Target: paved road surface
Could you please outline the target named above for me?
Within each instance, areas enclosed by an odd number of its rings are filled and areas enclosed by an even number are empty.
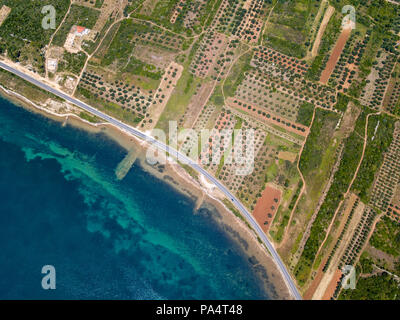
[[[241,213],[256,232],[258,236],[266,246],[280,270],[291,293],[296,300],[301,300],[302,298],[295,285],[294,282],[277,252],[267,237],[251,214],[229,190],[214,177],[193,160],[182,154],[178,151],[169,147],[151,136],[112,117],[90,106],[85,103],[62,92],[2,62],[0,62],[0,67],[57,96],[62,98],[71,103],[110,123],[126,131],[135,136],[148,142],[163,151],[167,152],[173,157],[177,159],[181,162],[190,165],[193,169],[202,174],[219,188]]]

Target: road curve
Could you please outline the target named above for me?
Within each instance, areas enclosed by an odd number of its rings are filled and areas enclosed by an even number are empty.
[[[182,154],[178,151],[157,140],[148,134],[143,132],[120,121],[96,109],[81,101],[66,94],[61,91],[50,86],[0,61],[0,67],[18,76],[42,89],[47,91],[79,107],[129,133],[155,146],[161,150],[167,152],[173,157],[180,161],[189,165],[195,170],[203,175],[218,187],[221,192],[230,200],[247,220],[267,248],[282,274],[287,285],[293,297],[297,300],[301,300],[302,298],[291,276],[274,247],[260,227],[251,214],[242,204],[227,188],[208,172],[192,159]]]

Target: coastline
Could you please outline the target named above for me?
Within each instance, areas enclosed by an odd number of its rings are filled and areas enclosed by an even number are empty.
[[[147,147],[146,143],[107,123],[101,123],[95,124],[83,119],[77,115],[72,113],[64,114],[58,114],[38,105],[21,95],[15,92],[4,88],[0,85],[0,95],[18,105],[30,111],[62,123],[64,125],[68,124],[80,129],[93,133],[98,133],[102,132],[115,141],[123,148],[128,151],[133,149],[140,150],[137,160],[143,169],[160,179],[166,182],[172,187],[187,196],[193,199],[196,204],[194,215],[198,210],[207,210],[210,214],[210,216],[218,225],[234,242],[238,244],[243,251],[248,257],[249,262],[264,285],[265,290],[271,299],[292,299],[288,289],[275,263],[265,248],[259,243],[257,238],[253,231],[222,202],[222,198],[207,187],[203,181],[201,183],[188,174],[180,165],[169,162],[162,168],[148,164],[145,159],[145,151]]]

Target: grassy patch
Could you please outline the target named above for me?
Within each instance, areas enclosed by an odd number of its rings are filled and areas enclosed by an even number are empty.
[[[300,258],[295,270],[295,274],[299,281],[303,284],[310,274],[311,268],[315,258],[315,255],[326,234],[326,230],[338,206],[352,179],[361,157],[363,146],[363,141],[358,132],[353,131],[350,135],[344,142],[345,145],[339,167],[335,174],[330,188],[311,228],[310,235],[306,243],[301,257]],[[364,123],[365,119],[360,116],[356,121]]]
[[[353,290],[342,290],[339,299],[342,300],[394,300],[399,298],[400,294],[400,290],[398,282],[390,275],[384,272],[383,274],[371,276],[366,278],[360,277],[357,282],[356,288]]]
[[[305,102],[300,106],[296,121],[297,122],[306,126],[310,126],[314,110],[314,105],[310,103]]]
[[[353,185],[353,190],[357,191],[362,201],[367,203],[369,202],[370,190],[376,174],[383,161],[383,155],[388,149],[392,141],[395,120],[394,119],[384,114],[377,116],[370,116],[368,124],[368,141],[363,160],[356,179]]]
[[[116,118],[134,126],[135,126],[144,118],[139,115],[123,109],[118,105],[114,103],[105,101],[95,97],[91,92],[83,88],[78,87],[77,93],[87,99],[90,104],[93,105],[100,110]]]
[[[400,225],[387,217],[383,217],[376,226],[376,228],[370,240],[370,244],[376,248],[393,256],[396,257],[400,256]]]

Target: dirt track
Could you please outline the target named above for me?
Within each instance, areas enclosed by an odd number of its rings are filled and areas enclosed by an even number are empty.
[[[311,57],[313,58],[317,56],[321,40],[324,33],[327,25],[329,21],[335,10],[336,9],[332,6],[329,6],[325,13],[324,17],[322,21],[315,40],[313,46],[311,53]]]

